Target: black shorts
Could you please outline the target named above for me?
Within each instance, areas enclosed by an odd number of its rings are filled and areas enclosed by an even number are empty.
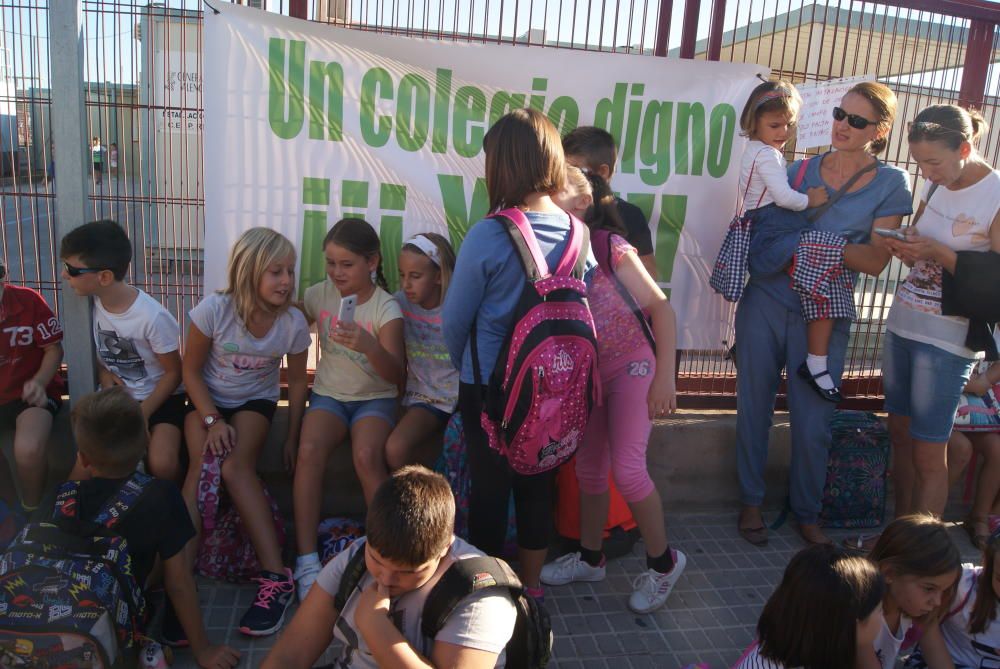
[[[217,407],[217,411],[228,423],[236,413],[247,411],[257,413],[265,417],[270,424],[276,411],[277,402],[264,399],[253,399],[239,406],[230,408],[222,407]],[[188,413],[196,410],[193,403],[189,403],[187,409]]]
[[[169,396],[157,410],[148,418],[148,426],[151,431],[158,424],[169,424],[183,430],[184,421],[187,411],[187,399],[185,393],[180,393]]]
[[[20,400],[16,400],[11,402],[0,404],[0,429],[15,429],[18,416],[26,410],[34,407]],[[47,410],[54,418],[61,408],[62,403],[61,399],[47,397],[46,405],[40,408]]]

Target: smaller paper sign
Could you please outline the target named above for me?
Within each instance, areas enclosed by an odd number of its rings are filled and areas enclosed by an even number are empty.
[[[808,149],[829,145],[832,131],[832,109],[838,105],[845,94],[855,85],[861,82],[876,80],[875,75],[861,75],[853,77],[832,80],[811,84],[802,84],[797,86],[803,102],[799,116],[797,128],[796,151],[802,151]]]

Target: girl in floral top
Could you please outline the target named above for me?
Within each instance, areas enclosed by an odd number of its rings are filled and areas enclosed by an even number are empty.
[[[609,185],[602,177],[569,167],[566,190],[553,199],[566,210],[585,220],[591,229],[591,244],[600,265],[594,272],[587,294],[596,326],[603,405],[594,409],[582,446],[576,456],[576,469],[581,491],[581,551],[563,557],[543,568],[541,582],[554,586],[577,581],[599,581],[605,577],[605,561],[601,548],[603,527],[608,511],[608,475],[610,470],[639,527],[647,549],[647,570],[637,577],[628,607],[641,614],[662,606],[686,565],[686,556],[668,546],[660,497],[646,469],[646,451],[653,418],[671,413],[677,408],[674,375],[676,330],[675,316],[669,302],[639,261],[636,250],[623,239],[623,230]],[[651,333],[641,309],[650,315]]]

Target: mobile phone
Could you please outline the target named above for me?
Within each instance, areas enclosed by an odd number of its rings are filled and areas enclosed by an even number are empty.
[[[873,231],[878,234],[884,237],[887,237],[901,241],[907,241],[908,237],[901,229],[894,229],[874,228]]]
[[[338,313],[338,323],[353,323],[354,321],[355,311],[357,299],[356,295],[343,296],[341,300]]]

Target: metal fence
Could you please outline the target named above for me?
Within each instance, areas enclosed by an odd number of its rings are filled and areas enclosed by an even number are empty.
[[[900,130],[926,104],[957,101],[979,107],[992,126],[997,126],[999,71],[992,66],[1000,57],[996,31],[1000,7],[984,0],[899,0],[879,2],[764,0],[612,0],[463,0],[249,0],[264,9],[363,30],[455,40],[518,43],[563,48],[761,63],[785,79],[803,83],[872,72],[895,89],[901,103],[886,159],[915,173]],[[194,253],[204,233],[201,62],[202,0],[177,0],[149,3],[121,0],[82,0],[86,136],[97,140],[102,169],[87,174],[87,216],[115,218],[129,231],[135,252],[129,280],[162,301],[182,321],[200,295],[202,259]],[[93,140],[84,147],[53,147],[50,130],[52,109],[48,3],[0,0],[0,125],[16,135],[0,147],[0,251],[7,257],[10,280],[39,289],[57,309],[60,289],[54,206],[53,160],[81,152],[94,156]],[[879,277],[864,277],[857,292],[861,318],[853,328],[848,363],[847,393],[872,401],[881,395],[880,347],[885,316],[903,269],[895,262]],[[680,387],[687,405],[732,405],[735,393],[735,371],[723,357],[724,344],[713,350],[683,352],[680,356]],[[992,164],[1000,163],[1000,138],[994,129],[980,149]]]

